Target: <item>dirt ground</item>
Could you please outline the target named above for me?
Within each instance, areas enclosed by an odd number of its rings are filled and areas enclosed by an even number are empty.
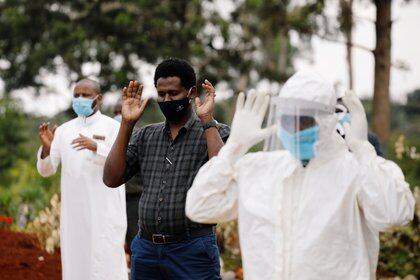
[[[56,252],[54,255],[50,255],[44,251],[40,249],[39,244],[35,236],[0,229],[0,280],[52,280],[61,279],[61,268],[60,253]]]

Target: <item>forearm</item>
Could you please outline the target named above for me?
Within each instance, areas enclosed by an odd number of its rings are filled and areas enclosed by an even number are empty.
[[[219,157],[215,157],[206,163],[200,170],[195,178],[192,186],[187,193],[186,204],[186,214],[191,220],[202,223],[216,223],[229,221],[237,218],[237,184],[234,178],[234,168],[231,160],[226,158],[229,152],[224,147]]]
[[[358,200],[363,209],[365,216],[377,230],[382,231],[397,226],[402,226],[408,223],[413,217],[415,200],[400,168],[394,162],[386,160],[377,156],[375,158],[362,164],[364,170],[365,170],[360,189],[358,193]]]
[[[218,154],[221,149],[224,145],[223,140],[222,140],[220,135],[218,129],[214,127],[212,127],[205,130],[205,135],[207,143],[208,153],[208,155],[209,159],[210,159]]]
[[[125,167],[126,153],[129,141],[134,127],[134,123],[128,123],[123,121],[120,126],[120,128],[116,139],[107,157],[104,168],[103,179],[104,184],[110,187],[114,188],[119,186],[124,183],[124,173]]]
[[[57,169],[57,166],[53,164],[52,160],[50,156],[50,149],[48,149],[48,154],[47,154],[43,157],[42,151],[44,150],[43,147],[40,147],[37,153],[37,162],[36,164],[38,172],[42,177],[47,177],[51,176],[55,174]]]
[[[44,144],[42,147],[40,158],[43,159],[44,159],[50,155],[50,146],[45,146]]]

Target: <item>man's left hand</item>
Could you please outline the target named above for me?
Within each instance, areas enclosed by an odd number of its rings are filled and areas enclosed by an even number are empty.
[[[206,79],[202,85],[202,86],[206,93],[204,103],[202,103],[199,97],[195,97],[196,111],[197,115],[200,119],[202,123],[206,123],[212,121],[213,119],[213,114],[215,103],[215,90],[212,84]]]
[[[72,147],[78,151],[85,149],[95,152],[97,151],[97,143],[92,139],[81,134],[78,135],[81,136],[77,138],[72,141],[71,144],[74,146]]]

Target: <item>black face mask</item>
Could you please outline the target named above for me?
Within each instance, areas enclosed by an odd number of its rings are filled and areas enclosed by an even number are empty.
[[[185,98],[180,100],[179,100],[160,102],[158,102],[159,106],[167,121],[172,122],[179,122],[188,112],[190,101],[188,97]]]

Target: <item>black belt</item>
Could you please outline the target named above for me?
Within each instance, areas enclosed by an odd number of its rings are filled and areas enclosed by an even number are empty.
[[[146,232],[148,231],[140,230],[139,233],[140,237],[154,243],[155,244],[164,244],[181,242],[185,240],[199,237],[215,233],[215,228],[216,227],[212,226],[210,227],[206,227],[195,229],[190,230],[188,233],[178,234],[153,234]]]

